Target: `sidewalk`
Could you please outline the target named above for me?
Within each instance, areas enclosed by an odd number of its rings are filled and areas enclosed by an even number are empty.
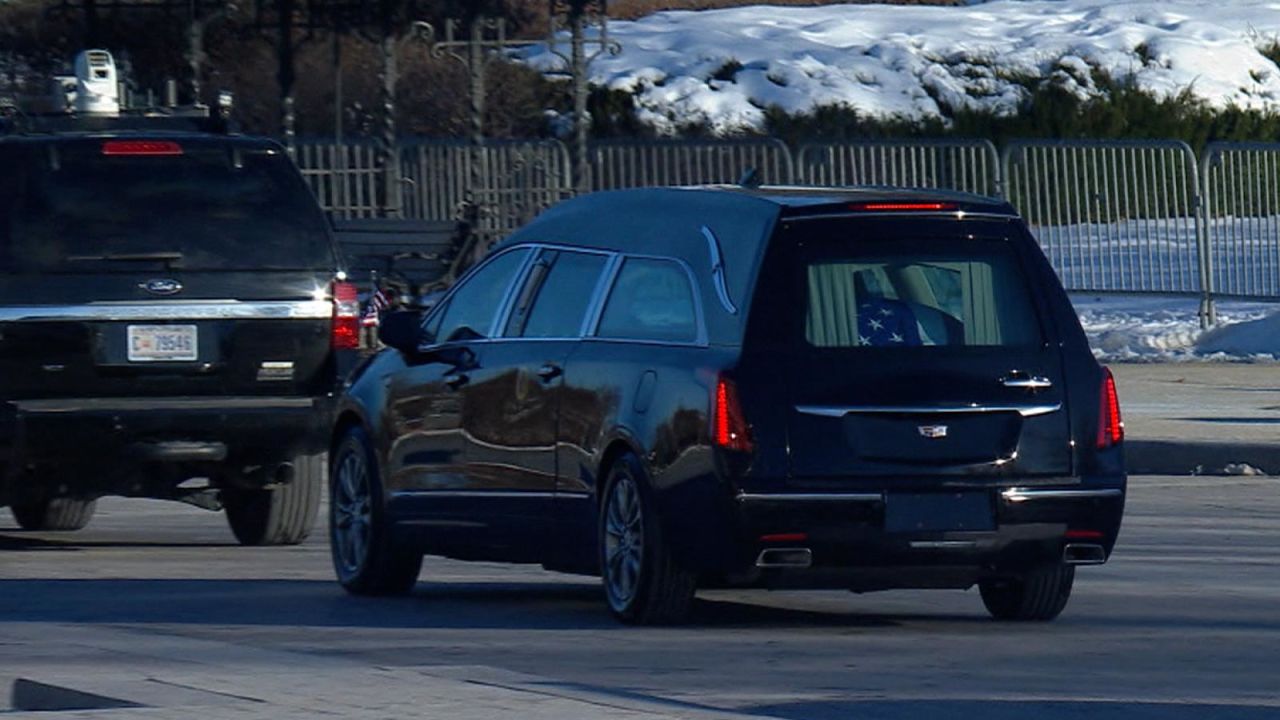
[[[1242,474],[1253,470],[1280,475],[1280,364],[1268,363],[1117,363],[1110,366],[1116,378],[1126,429],[1127,457],[1131,474]]]

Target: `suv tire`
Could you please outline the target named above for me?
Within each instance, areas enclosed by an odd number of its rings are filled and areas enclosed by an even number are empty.
[[[692,607],[696,586],[696,574],[679,566],[665,537],[653,495],[639,461],[634,455],[627,453],[614,462],[606,478],[599,519],[599,542],[600,564],[606,599],[612,613],[623,622],[635,624],[674,624],[686,620]]]
[[[1048,621],[1057,617],[1065,607],[1071,594],[1076,567],[1057,563],[1040,566],[1023,575],[1010,579],[982,581],[979,585],[980,593],[987,610],[996,620],[1029,621]]]
[[[96,500],[73,498],[55,498],[24,502],[16,502],[12,504],[10,510],[19,527],[28,531],[69,531],[80,530],[88,524],[96,509]]]
[[[272,545],[297,545],[307,538],[315,522],[324,486],[325,455],[310,455],[294,458],[294,478],[289,482],[277,487],[265,489],[228,488],[223,491],[222,498],[230,528],[240,544],[249,546]]]
[[[332,560],[339,583],[350,593],[358,595],[407,595],[417,582],[423,557],[421,552],[397,544],[384,510],[382,488],[374,453],[365,432],[358,426],[349,429],[334,450],[329,483],[329,529]]]

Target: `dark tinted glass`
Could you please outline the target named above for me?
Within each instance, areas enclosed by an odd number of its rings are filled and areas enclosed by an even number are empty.
[[[1041,342],[1033,305],[1016,257],[1006,241],[955,238],[935,241],[913,240],[857,242],[855,252],[823,252],[817,257],[810,257],[805,266],[805,339],[813,346],[827,348],[935,346],[1026,346]]]
[[[21,272],[103,272],[164,267],[199,270],[324,269],[334,264],[322,213],[286,157],[263,150],[201,143],[183,144],[183,154],[175,156],[104,156],[101,139],[93,141],[0,145],[0,265],[0,269]]]
[[[509,335],[536,338],[578,337],[589,305],[607,258],[603,255],[572,252],[546,252],[538,262],[550,263],[530,274],[529,282],[537,285],[530,288],[532,300],[531,304],[523,313],[519,307],[508,330]]]
[[[696,311],[688,275],[680,265],[669,260],[633,259],[626,260],[612,288],[596,334],[601,337],[677,342],[691,342],[697,339]]]
[[[447,306],[433,316],[427,325],[427,331],[436,341],[445,342],[460,338],[459,331],[466,328],[476,336],[487,336],[508,289],[527,255],[527,250],[514,250],[495,257],[465,279],[448,300]]]

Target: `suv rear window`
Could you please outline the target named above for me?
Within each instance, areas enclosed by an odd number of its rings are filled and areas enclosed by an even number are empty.
[[[821,250],[807,258],[804,270],[805,296],[805,340],[812,346],[824,348],[861,348],[955,346],[984,347],[1028,346],[1040,343],[1042,336],[1025,279],[1012,248],[1002,239],[959,238],[855,242],[855,249],[836,252]]]
[[[106,155],[102,139],[0,145],[0,248],[0,272],[94,272],[164,268],[197,270],[326,269],[335,263],[322,214],[287,158],[265,149],[221,143],[196,142],[180,144],[181,155]]]

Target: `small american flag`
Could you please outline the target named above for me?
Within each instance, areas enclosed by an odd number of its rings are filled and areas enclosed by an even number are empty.
[[[890,346],[917,346],[922,343],[914,312],[902,301],[881,298],[862,303],[858,307],[858,345],[881,347]]]
[[[375,288],[366,305],[365,311],[362,317],[362,325],[365,327],[375,327],[379,325],[381,313],[385,311],[390,305],[390,301],[381,288]]]

